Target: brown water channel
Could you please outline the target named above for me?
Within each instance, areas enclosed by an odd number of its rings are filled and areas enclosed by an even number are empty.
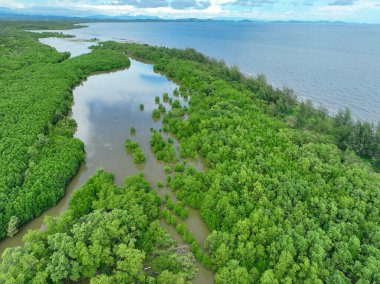
[[[151,116],[152,110],[156,107],[155,96],[161,96],[165,92],[171,94],[177,86],[162,75],[154,73],[152,65],[132,60],[130,68],[125,70],[91,76],[73,91],[74,99],[72,114],[78,125],[75,136],[85,142],[86,160],[85,165],[81,166],[77,174],[67,188],[65,196],[53,207],[46,211],[41,215],[20,228],[18,234],[12,238],[6,238],[0,242],[0,256],[5,248],[17,246],[22,244],[22,238],[29,229],[43,229],[43,221],[45,216],[59,216],[67,207],[73,192],[82,186],[89,176],[93,175],[97,168],[102,168],[114,174],[116,184],[122,185],[125,176],[143,172],[145,177],[162,198],[167,192],[174,201],[176,196],[167,188],[157,189],[156,185],[158,180],[165,181],[164,164],[157,161],[150,148],[149,142],[151,135],[150,128],[157,129],[163,128],[161,121],[153,121]],[[205,239],[210,232],[197,211],[191,208],[189,216],[184,222],[202,246]],[[130,138],[139,143],[147,158],[146,164],[135,166],[132,157],[125,152],[124,144],[125,138]],[[192,283],[213,283],[213,275],[211,271],[205,269],[203,265],[199,265],[199,271]],[[174,239],[182,243],[181,237],[173,228],[162,222]],[[201,163],[192,161],[193,165],[199,169],[203,168]],[[131,137],[130,130],[131,126],[136,128],[136,134]],[[178,97],[182,105],[188,105],[187,100]],[[139,106],[142,102],[145,106],[144,111],[140,110]],[[164,106],[169,110],[169,105]]]

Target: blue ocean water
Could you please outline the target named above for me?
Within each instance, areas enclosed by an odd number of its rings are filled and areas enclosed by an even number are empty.
[[[225,60],[228,65],[236,64],[245,73],[256,75],[260,73],[265,74],[269,82],[278,87],[287,86],[293,88],[300,99],[310,98],[317,104],[323,105],[333,113],[342,108],[349,107],[357,118],[369,120],[377,123],[380,119],[380,25],[325,23],[261,23],[239,22],[159,22],[146,23],[140,22],[129,23],[90,23],[86,28],[70,31],[80,38],[98,38],[102,40],[115,40],[122,41],[129,40],[142,42],[150,44],[181,48],[192,47],[212,57]]]

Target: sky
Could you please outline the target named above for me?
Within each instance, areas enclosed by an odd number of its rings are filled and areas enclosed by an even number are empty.
[[[380,23],[380,0],[0,0],[0,7],[10,8],[19,12],[50,15],[78,16],[105,15],[115,16],[122,15],[129,15],[134,16],[138,15],[153,16],[170,19],[181,18],[203,18],[244,19],[274,21],[286,21],[290,20],[309,21],[339,21],[363,23]]]

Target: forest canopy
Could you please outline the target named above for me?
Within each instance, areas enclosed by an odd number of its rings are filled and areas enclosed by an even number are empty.
[[[42,44],[37,41],[38,37],[51,36],[51,34],[39,34],[23,31],[13,27],[26,27],[18,22],[14,25],[9,25],[0,21],[0,26],[5,25],[0,31],[0,184],[0,238],[6,236],[10,221],[16,218],[18,227],[35,217],[40,215],[42,211],[52,207],[64,194],[65,188],[68,183],[75,175],[78,167],[84,159],[83,143],[72,136],[76,126],[75,122],[68,116],[73,99],[72,94],[72,88],[92,73],[111,70],[117,68],[129,66],[129,60],[125,55],[113,50],[99,50],[74,58],[69,58],[70,53],[60,53],[48,46]],[[28,25],[42,28],[41,23],[35,22]],[[50,27],[55,27],[52,23],[44,23]]]
[[[184,283],[196,274],[195,259],[191,252],[179,252],[174,241],[160,224],[158,218],[160,214],[159,207],[161,203],[160,197],[152,190],[149,184],[142,175],[126,177],[123,187],[114,186],[112,174],[100,170],[86,182],[81,189],[75,192],[68,209],[61,217],[49,217],[45,220],[47,227],[46,231],[32,231],[24,237],[25,245],[21,247],[7,249],[3,255],[3,261],[0,267],[0,283],[56,283],[86,279],[90,279],[90,283]],[[169,280],[175,278],[175,282]]]
[[[340,125],[355,125],[350,117],[342,120],[340,112],[335,118],[326,115],[323,121],[332,127],[326,131],[317,128],[316,118],[320,112],[309,104],[306,112],[304,104],[297,103],[291,91],[272,89],[262,77],[246,78],[235,68],[228,68],[223,63],[210,59],[191,49],[183,50],[155,47],[130,43],[126,44],[108,42],[97,49],[109,48],[126,51],[131,57],[151,61],[156,71],[163,73],[180,85],[180,92],[191,97],[188,118],[177,117],[166,113],[163,118],[166,128],[180,139],[181,157],[186,157],[195,152],[204,158],[207,168],[206,172],[196,174],[188,173],[177,177],[175,187],[177,197],[183,202],[199,209],[209,228],[213,230],[206,243],[217,283],[276,283],[280,282],[341,283],[359,282],[363,283],[380,282],[380,223],[380,177],[369,164],[357,156],[363,154],[352,147],[339,145]],[[291,122],[302,118],[306,121],[301,127]],[[371,140],[375,145],[379,145],[377,140]],[[363,130],[357,133],[369,133]]]
[[[126,55],[153,63],[154,69],[176,82],[180,87],[175,94],[191,97],[186,117],[185,110],[172,101],[171,110],[156,109],[154,117],[162,118],[163,127],[180,140],[180,159],[201,157],[207,167],[203,173],[181,166],[170,180],[170,186],[177,196],[178,204],[199,209],[202,217],[212,232],[207,238],[202,261],[215,270],[215,283],[380,283],[380,175],[376,172],[379,156],[380,128],[364,122],[355,121],[347,110],[331,117],[325,110],[316,108],[309,102],[298,103],[291,89],[275,89],[267,83],[264,76],[246,77],[235,67],[227,67],[224,63],[207,57],[191,49],[182,50],[131,43],[106,42],[96,46],[91,54],[71,59],[66,55],[41,45],[27,32],[5,30],[1,38],[3,51],[0,78],[1,97],[0,152],[4,160],[0,160],[1,178],[1,203],[5,210],[0,223],[3,232],[14,232],[15,215],[23,223],[54,203],[63,193],[64,185],[73,175],[83,156],[83,145],[71,136],[76,124],[66,116],[71,103],[70,89],[92,72],[128,65]],[[191,254],[185,255],[171,254],[173,245],[158,223],[160,200],[142,176],[128,177],[123,188],[113,186],[111,174],[100,171],[74,196],[66,213],[59,219],[47,219],[47,232],[32,232],[25,238],[25,246],[6,250],[1,268],[3,280],[17,283],[32,279],[46,281],[76,280],[89,277],[93,283],[155,281],[159,283],[191,279],[194,273]],[[153,132],[150,144],[158,159],[172,163],[172,145],[166,142],[159,132]],[[156,272],[154,277],[145,273],[145,262]],[[57,181],[56,172],[65,173],[58,184],[49,184]],[[131,141],[126,144],[127,150],[137,146]],[[51,95],[46,97],[47,87]]]

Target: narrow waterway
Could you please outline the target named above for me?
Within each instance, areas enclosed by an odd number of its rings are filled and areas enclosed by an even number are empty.
[[[93,75],[73,90],[74,104],[72,108],[72,115],[78,126],[74,136],[85,142],[86,162],[79,170],[76,176],[67,187],[65,196],[53,207],[43,213],[40,217],[36,218],[20,228],[18,234],[12,238],[6,238],[0,242],[0,255],[5,248],[17,246],[22,244],[22,238],[29,229],[43,229],[43,221],[46,216],[59,216],[67,207],[73,192],[79,188],[99,167],[114,173],[116,184],[122,185],[125,176],[131,175],[143,172],[145,177],[162,198],[167,194],[175,201],[175,195],[167,188],[156,189],[157,181],[165,181],[164,164],[157,161],[150,148],[151,128],[158,130],[162,127],[162,122],[152,120],[151,113],[156,106],[155,99],[157,95],[161,99],[164,92],[171,94],[177,86],[162,75],[154,73],[152,65],[131,60],[131,65],[129,69],[109,73]],[[183,222],[194,235],[201,246],[209,233],[208,229],[199,214],[198,210],[190,209],[190,216]],[[126,153],[123,142],[128,138],[138,141],[147,158],[146,162],[139,166],[134,165],[132,156]],[[199,264],[199,271],[192,283],[213,283],[213,273]],[[84,46],[80,46],[80,42],[66,45],[73,56],[88,52],[88,43],[84,42]],[[174,239],[182,243],[181,237],[174,228],[162,222]],[[52,40],[44,39],[44,43],[48,43],[54,47],[67,39]],[[188,100],[178,97],[182,105],[188,105]],[[129,131],[132,126],[136,129],[136,133],[132,136]],[[202,168],[201,163],[192,161],[198,169]],[[144,104],[144,110],[140,111],[140,104]],[[165,106],[168,110],[170,106],[166,104]]]

